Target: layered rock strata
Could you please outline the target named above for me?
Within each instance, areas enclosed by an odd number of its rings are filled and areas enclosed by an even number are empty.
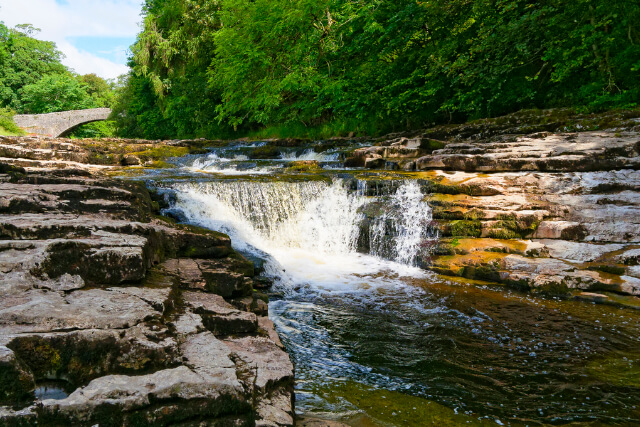
[[[267,316],[265,297],[253,290],[254,265],[232,250],[228,236],[195,227],[177,225],[157,216],[158,207],[143,184],[110,179],[94,173],[70,168],[69,163],[84,160],[63,154],[54,147],[33,171],[3,164],[0,170],[0,425],[249,425],[284,426],[293,424],[293,366]],[[65,170],[41,169],[51,161],[65,161]],[[75,153],[75,148],[64,146],[62,152]],[[13,155],[14,163],[21,163],[21,155]]]
[[[627,116],[620,127],[602,131],[561,133],[541,132],[520,135],[504,134],[505,129],[475,125],[450,126],[411,136],[392,136],[384,138],[375,145],[356,150],[348,162],[374,169],[406,169],[409,173],[389,173],[389,178],[408,177],[419,180],[433,210],[434,225],[439,229],[440,239],[431,259],[425,260],[426,267],[442,274],[504,283],[520,289],[567,294],[573,289],[640,295],[640,272],[637,255],[640,241],[640,118]],[[393,181],[377,181],[375,177],[370,178],[370,189],[393,186]],[[507,131],[518,131],[510,126]]]

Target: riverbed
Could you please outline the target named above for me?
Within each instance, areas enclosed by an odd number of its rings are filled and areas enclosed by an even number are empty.
[[[271,283],[269,313],[296,368],[296,413],[340,421],[352,425],[561,425],[640,424],[640,311],[557,297],[519,292],[497,284],[439,276],[422,268],[438,235],[432,221],[429,197],[412,174],[378,172],[380,176],[395,183],[380,190],[370,191],[376,175],[342,167],[340,148],[317,152],[308,148],[293,148],[270,159],[252,159],[252,151],[265,146],[261,143],[220,146],[204,154],[172,160],[176,167],[139,176],[164,193],[170,206],[164,212],[180,220],[230,234],[235,249],[256,262]],[[289,166],[300,160],[317,162],[314,170],[293,171]]]

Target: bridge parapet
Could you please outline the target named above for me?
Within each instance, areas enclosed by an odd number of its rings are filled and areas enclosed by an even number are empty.
[[[14,115],[14,120],[17,125],[22,128],[28,133],[46,136],[58,137],[83,124],[107,119],[111,113],[111,109],[107,108],[93,108],[95,109],[73,110],[59,112],[33,115],[29,114],[19,115]]]

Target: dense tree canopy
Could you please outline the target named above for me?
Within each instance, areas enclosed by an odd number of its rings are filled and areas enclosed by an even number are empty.
[[[640,3],[623,0],[541,0],[392,0],[253,0],[147,0],[144,9],[144,28],[133,48],[133,75],[129,78],[128,98],[119,106],[129,123],[121,129],[141,136],[210,135],[232,128],[245,129],[286,124],[316,125],[343,122],[380,131],[421,127],[436,122],[494,116],[525,108],[571,107],[590,110],[635,107],[640,99]]]
[[[22,110],[21,90],[24,86],[37,83],[44,75],[61,74],[68,71],[60,62],[62,55],[56,48],[54,43],[35,39],[31,36],[38,30],[29,25],[18,26],[14,29],[9,29],[0,22],[0,55],[2,63],[0,70],[0,106],[9,107],[19,111]]]
[[[94,74],[78,76],[61,63],[62,54],[52,42],[39,40],[33,37],[39,30],[27,24],[10,29],[0,22],[0,107],[10,108],[20,113],[43,113],[67,110],[109,106],[113,101],[114,96],[113,85]]]

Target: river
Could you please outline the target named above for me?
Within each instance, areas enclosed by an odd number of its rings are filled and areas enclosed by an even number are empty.
[[[263,143],[218,146],[206,154],[174,159],[175,168],[144,176],[152,186],[162,189],[172,206],[166,212],[180,220],[230,234],[235,248],[260,264],[263,276],[271,281],[269,313],[296,367],[296,412],[362,426],[407,425],[561,425],[640,424],[640,311],[517,292],[495,284],[443,278],[422,268],[429,259],[431,248],[438,237],[430,215],[429,196],[413,175],[399,172],[365,173],[340,167],[341,152],[337,148],[318,153],[308,148],[292,148],[269,160],[251,160],[251,151],[265,147]],[[294,173],[286,167],[296,160],[315,160],[322,169],[307,173]]]

